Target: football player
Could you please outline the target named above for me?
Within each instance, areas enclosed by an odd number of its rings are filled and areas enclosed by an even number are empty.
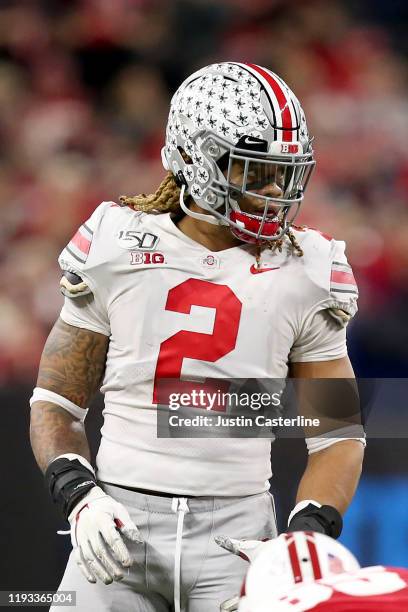
[[[70,523],[73,549],[60,589],[77,591],[77,610],[182,610],[211,612],[241,583],[246,564],[214,544],[214,532],[262,539],[276,536],[273,501],[269,493],[270,439],[158,439],[156,427],[160,382],[166,379],[188,381],[242,378],[353,378],[346,346],[346,325],[356,312],[357,288],[341,242],[331,240],[314,230],[295,228],[293,222],[315,163],[303,109],[289,87],[273,72],[254,64],[220,63],[200,69],[184,82],[173,96],[162,157],[167,174],[155,194],[120,198],[120,203],[103,202],[79,229],[59,257],[65,304],[44,348],[37,384],[32,397],[31,441],[52,498]],[[290,520],[291,527],[311,529],[337,537],[341,531],[342,515],[355,492],[361,469],[365,434],[360,427],[351,425],[331,436],[308,436],[309,459]],[[99,387],[105,396],[104,423],[95,470],[92,466],[83,424],[89,400]]]
[[[299,531],[283,534],[270,542],[241,541],[228,538],[217,538],[219,545],[251,562],[239,596],[226,601],[220,606],[223,612],[306,612],[405,612],[408,608],[408,570],[400,568],[377,566],[361,568],[358,562],[349,550],[331,538],[320,533]]]

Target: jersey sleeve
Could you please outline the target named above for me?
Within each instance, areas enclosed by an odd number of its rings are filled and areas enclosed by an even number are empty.
[[[100,303],[99,305],[93,293],[73,299],[65,296],[64,304],[60,313],[60,318],[65,322],[70,325],[103,334],[110,337],[110,326],[106,311]]]
[[[292,348],[289,357],[289,362],[304,362],[327,361],[337,359],[347,355],[346,334],[346,326],[339,326],[327,310],[321,310],[315,314],[310,323],[307,324],[304,331],[298,338]]]
[[[357,311],[358,288],[351,267],[348,263],[345,253],[345,242],[332,240],[326,253],[322,252],[323,257],[318,257],[315,265],[311,266],[311,277],[315,288],[313,305],[309,305],[303,316],[299,332],[292,347],[289,357],[289,362],[300,362],[327,361],[341,358],[347,355],[346,332],[346,326]]]
[[[106,296],[100,282],[101,272],[103,268],[103,254],[97,252],[101,250],[101,245],[98,246],[98,237],[106,212],[113,204],[112,202],[103,202],[96,209],[89,219],[83,223],[60,254],[58,262],[63,273],[60,284],[61,291],[65,297],[65,301],[60,316],[68,324],[100,333],[110,336],[110,327],[106,304]]]
[[[94,275],[94,271],[99,261],[100,255],[95,246],[97,242],[97,237],[107,211],[114,204],[111,202],[102,202],[95,210],[89,219],[80,226],[60,255],[58,260],[61,270],[78,275],[86,284],[93,293],[97,288],[97,284]],[[81,294],[63,286],[63,294],[73,298]]]
[[[345,326],[356,313],[358,309],[357,303],[358,297],[358,288],[352,269],[347,260],[345,252],[345,243],[342,241],[333,241],[331,256],[330,278],[329,285],[329,297],[325,305],[328,310],[330,316],[341,326]]]

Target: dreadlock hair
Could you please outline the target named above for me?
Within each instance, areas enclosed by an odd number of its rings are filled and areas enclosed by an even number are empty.
[[[280,239],[274,242],[268,243],[268,248],[274,251],[277,250],[281,253],[286,236],[289,239],[292,249],[297,255],[298,257],[302,257],[304,254],[302,249],[297,241],[295,236],[291,230],[289,229],[284,236]],[[299,227],[295,229],[300,229]]]
[[[134,196],[119,196],[120,206],[128,206],[134,210],[154,214],[159,214],[169,212],[180,212],[180,188],[177,184],[174,175],[168,171],[155,193],[149,195],[141,194]],[[260,263],[261,253],[264,248],[268,248],[273,251],[277,250],[281,253],[286,236],[289,240],[293,250],[299,258],[303,256],[303,251],[290,229],[281,239],[271,242],[265,241],[255,247],[256,251],[255,256],[258,265]]]
[[[259,269],[261,262],[262,251],[267,248],[273,252],[277,251],[282,252],[283,247],[286,237],[290,241],[290,245],[293,251],[298,257],[302,257],[304,254],[302,249],[298,243],[293,233],[289,229],[283,237],[278,240],[274,241],[264,241],[259,244],[255,244],[255,251],[256,267]]]
[[[154,194],[147,195],[143,193],[135,196],[119,196],[120,206],[129,206],[135,210],[148,213],[159,214],[169,212],[176,212],[180,210],[179,200],[180,196],[180,189],[177,184],[174,175],[169,171],[162,181]]]

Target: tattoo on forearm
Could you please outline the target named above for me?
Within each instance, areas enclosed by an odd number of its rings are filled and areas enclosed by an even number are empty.
[[[90,460],[90,455],[89,448],[83,424],[61,407],[48,402],[39,401],[34,403],[31,409],[30,435],[33,452],[40,468],[44,473],[51,460],[60,455],[68,452],[72,453],[76,453]]]
[[[85,408],[90,398],[100,386],[105,366],[108,343],[108,338],[101,334],[71,326],[59,319],[50,334],[46,343],[41,360],[39,373],[37,381],[37,386],[53,391],[67,398],[77,405]]]

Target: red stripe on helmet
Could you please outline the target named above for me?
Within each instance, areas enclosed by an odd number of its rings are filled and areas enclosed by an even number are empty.
[[[306,539],[309,552],[310,556],[314,575],[314,579],[317,580],[322,578],[322,573],[318,556],[317,551],[316,544],[314,540],[314,536],[313,532],[306,532]]]
[[[287,98],[278,80],[269,72],[257,65],[250,63],[244,64],[250,67],[264,78],[270,86],[278,102],[281,113],[281,116],[283,132],[282,141],[293,141],[293,127],[290,109],[290,102]]]
[[[293,534],[285,534],[285,537],[289,554],[291,566],[295,583],[298,583],[302,581],[302,576],[300,564],[298,557],[295,540]]]

